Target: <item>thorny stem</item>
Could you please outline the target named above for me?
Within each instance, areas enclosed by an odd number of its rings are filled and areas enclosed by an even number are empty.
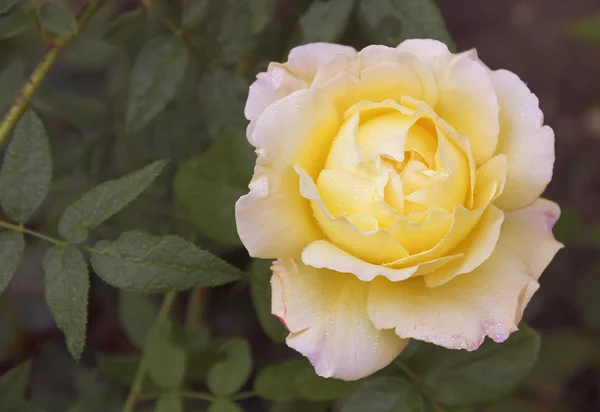
[[[134,410],[135,404],[142,392],[144,380],[147,370],[148,365],[147,358],[144,351],[130,391],[124,407],[123,412],[131,412]],[[177,294],[176,291],[170,291],[165,295],[159,312],[155,321],[156,324],[160,324],[167,320]]]
[[[414,384],[414,385],[418,387],[420,391],[429,401],[433,407],[435,412],[444,412],[444,410],[438,402],[424,389],[420,383],[419,377],[403,362],[399,360],[394,362],[401,370]]]
[[[50,70],[65,47],[79,32],[80,28],[84,25],[103,2],[105,0],[90,0],[77,19],[77,31],[71,35],[50,46],[37,66],[30,75],[21,91],[5,117],[0,124],[0,145],[2,145],[19,119],[27,108],[30,101],[37,91]]]

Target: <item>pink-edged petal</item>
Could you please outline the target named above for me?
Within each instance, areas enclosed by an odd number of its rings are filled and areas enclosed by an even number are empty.
[[[423,278],[413,278],[400,282],[392,282],[378,277],[372,282],[369,296],[368,313],[375,326],[382,329],[394,328],[399,337],[417,339],[454,349],[474,350],[480,346],[486,335],[498,342],[502,342],[515,330],[532,295],[539,286],[537,279],[562,245],[554,240],[550,229],[558,217],[558,206],[546,200],[539,200],[527,208],[507,214],[495,249],[491,256],[471,273],[461,275],[442,285],[434,288],[427,287]]]
[[[343,274],[323,269],[312,268],[290,260],[278,260],[273,267],[273,314],[281,318],[290,332],[286,343],[309,359],[320,376],[348,380],[356,380],[372,374],[388,365],[402,350],[408,342],[397,337],[392,330],[383,331],[375,329],[369,319],[366,311],[369,286],[350,274]]]

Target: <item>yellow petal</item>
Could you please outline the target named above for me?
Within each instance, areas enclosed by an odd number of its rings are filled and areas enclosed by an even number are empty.
[[[300,195],[298,176],[291,167],[277,171],[266,169],[258,165],[256,170],[250,193],[240,198],[236,204],[236,220],[238,233],[242,242],[252,257],[269,258],[279,258],[297,256],[306,245],[315,240],[323,238],[323,234],[313,216],[309,202]]]
[[[400,216],[397,212],[381,200],[377,200],[377,188],[373,181],[357,174],[347,172],[333,169],[326,169],[321,172],[317,181],[317,187],[324,203],[331,214],[336,217],[363,214],[371,216],[376,219],[378,223],[378,227],[389,227],[393,225]]]
[[[296,167],[296,171],[300,177],[300,192],[302,196],[311,201],[312,210],[319,225],[327,237],[335,244],[344,250],[368,262],[380,264],[384,262],[394,261],[409,255],[406,251],[396,240],[392,235],[375,227],[371,230],[367,231],[355,225],[356,221],[351,221],[349,217],[335,217],[330,213],[322,200],[318,189],[313,180],[300,167]],[[376,224],[375,219],[371,217]]]
[[[323,167],[331,144],[337,133],[340,123],[340,118],[328,99],[321,91],[307,89],[297,91],[267,107],[262,113],[257,121],[251,137],[251,142],[266,159],[275,165],[280,164],[289,165],[298,164],[314,178]]]
[[[497,148],[500,126],[498,118],[499,112],[499,105],[495,90],[486,67],[465,56],[456,56],[447,64],[442,66],[436,74],[439,90],[439,99],[435,108],[436,113],[458,131],[467,135],[472,150],[476,165],[481,165],[491,158]]]
[[[549,126],[543,126],[543,115],[539,107],[538,99],[516,75],[506,70],[497,70],[490,74],[500,102],[500,134],[497,152],[506,154],[508,162],[507,180],[505,190],[496,202],[499,207],[506,211],[519,209],[534,202],[543,192],[551,179],[555,157],[554,148],[554,132]]]
[[[439,243],[429,250],[402,258],[395,261],[389,261],[383,266],[394,268],[401,268],[413,266],[419,263],[430,261],[447,255],[463,241],[464,241],[475,226],[485,211],[485,207],[473,210],[469,210],[458,204],[452,212],[452,223],[447,233]]]
[[[339,125],[338,116],[328,100],[317,90],[303,90],[294,93],[272,104],[264,110],[256,123],[252,136],[254,143],[258,148],[259,158],[254,177],[250,185],[251,192],[236,203],[236,221],[240,238],[252,256],[266,258],[284,257],[297,255],[303,246],[323,236],[312,215],[310,204],[299,194],[299,181],[292,165],[297,162],[315,173],[322,168],[329,148]]]
[[[368,284],[361,282],[352,275],[339,273],[324,269],[315,269],[290,260],[280,260],[273,265],[273,313],[282,319],[290,332],[286,343],[308,358],[320,376],[348,380],[356,380],[372,374],[388,365],[406,347],[407,341],[400,339],[391,330],[383,331],[375,329],[367,316],[367,299],[369,290]]]
[[[532,295],[539,286],[537,279],[562,245],[554,240],[551,229],[559,214],[558,206],[546,200],[540,199],[527,208],[506,214],[497,245],[489,258],[472,272],[459,276],[440,286],[433,288],[427,287],[423,277],[413,278],[400,282],[392,282],[378,277],[372,283],[369,296],[368,313],[375,326],[380,329],[394,328],[399,337],[417,339],[454,349],[465,348],[472,351],[481,345],[485,336],[502,343],[515,330]]]
[[[382,102],[388,99],[399,101],[404,96],[411,96],[419,99],[423,97],[423,90],[418,77],[409,69],[398,63],[383,63],[373,66],[360,71],[350,68],[343,71],[337,71],[337,75],[323,83],[318,82],[319,74],[311,87],[324,90],[331,98],[339,112],[343,113],[357,102],[364,100],[375,102]]]
[[[360,69],[375,66],[383,62],[400,64],[404,67],[409,69],[417,76],[422,87],[422,94],[420,98],[432,107],[437,103],[438,93],[436,82],[433,73],[432,68],[423,63],[418,57],[411,53],[405,53],[398,49],[380,45],[370,45],[363,49],[358,53],[357,58],[360,62]]]
[[[476,268],[480,266],[493,252],[499,237],[502,223],[504,219],[504,213],[499,209],[494,206],[490,206],[484,213],[477,225],[468,237],[455,249],[450,253],[463,255],[461,258],[425,276],[425,284],[429,287],[437,287],[444,284],[459,275],[472,272]]]
[[[508,165],[507,164],[507,160],[505,155],[500,154],[492,158],[486,163],[477,169],[476,176],[476,183],[474,197],[474,208],[478,208],[481,207],[489,202],[491,198],[495,199],[503,192],[506,182]]]
[[[453,221],[452,213],[442,210],[433,210],[427,214],[425,220],[416,222],[406,217],[401,218],[388,230],[404,247],[411,255],[417,254],[434,248],[448,233]]]
[[[307,265],[317,268],[324,268],[333,270],[343,273],[353,273],[359,280],[367,282],[371,281],[378,276],[382,276],[393,282],[405,280],[412,276],[420,276],[431,273],[448,264],[461,258],[462,254],[454,254],[450,255],[411,267],[400,269],[393,269],[382,266],[369,263],[362,260],[344,251],[328,241],[322,240],[313,242],[304,249],[302,253],[302,261]]]

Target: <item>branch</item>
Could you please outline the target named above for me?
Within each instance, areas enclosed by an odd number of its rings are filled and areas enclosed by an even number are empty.
[[[13,128],[27,108],[32,98],[38,90],[40,85],[47,75],[50,70],[65,47],[79,32],[81,28],[101,5],[105,0],[91,0],[81,12],[77,19],[77,31],[57,44],[52,44],[48,49],[37,66],[30,75],[21,91],[5,117],[0,124],[0,145],[2,145]]]

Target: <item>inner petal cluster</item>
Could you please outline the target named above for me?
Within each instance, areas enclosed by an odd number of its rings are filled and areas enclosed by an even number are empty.
[[[373,263],[388,264],[433,248],[447,235],[452,225],[455,207],[472,208],[473,202],[474,182],[469,148],[453,137],[459,135],[440,120],[425,103],[408,99],[403,105],[390,100],[379,103],[363,101],[353,106],[346,112],[343,124],[332,144],[324,166],[316,180],[315,194],[309,196],[316,217],[325,234],[336,244],[345,250]],[[367,237],[369,245],[379,238],[378,250],[372,253],[364,248]]]

